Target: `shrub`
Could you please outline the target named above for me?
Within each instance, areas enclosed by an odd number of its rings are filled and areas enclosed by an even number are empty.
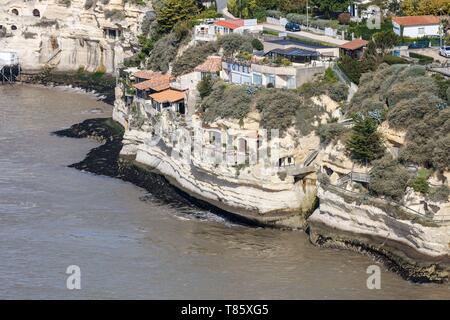
[[[178,49],[180,45],[180,39],[176,37],[175,33],[169,33],[154,43],[154,46],[149,55],[147,62],[147,67],[152,70],[156,71],[167,72],[169,69],[170,63],[175,59]]]
[[[443,185],[436,188],[432,188],[429,193],[429,199],[434,202],[448,202],[448,199],[450,195],[450,189],[447,185]]]
[[[376,196],[385,196],[396,200],[400,200],[404,194],[410,178],[410,174],[406,169],[390,156],[388,156],[374,162],[372,170],[371,169],[370,176],[369,191]]]
[[[429,64],[434,62],[434,59],[431,57],[427,56],[412,52],[410,52],[409,55],[412,58],[418,59],[419,60],[419,64],[424,65]]]
[[[346,55],[345,55],[339,60],[338,64],[339,68],[345,73],[350,80],[356,84],[359,84],[360,82],[361,75],[366,72],[370,71],[369,66],[368,64],[367,64],[363,61],[356,60]]]
[[[418,172],[417,176],[411,181],[411,187],[415,190],[413,191],[419,192],[423,194],[427,194],[429,191],[430,187],[428,182],[429,172],[425,169],[420,169]]]
[[[254,40],[253,38],[251,42],[253,49],[254,49],[258,51],[260,51],[264,50],[264,46],[260,40],[256,38],[254,38]]]
[[[335,142],[338,141],[340,137],[343,133],[347,131],[347,130],[342,124],[336,123],[329,123],[325,124],[321,124],[316,130],[316,133],[320,138],[322,144],[327,145],[331,142]]]
[[[228,35],[223,36],[218,40],[218,44],[224,51],[224,56],[232,56],[240,52],[247,52],[252,53],[253,51],[252,41],[254,38],[248,35],[244,35],[233,33]]]
[[[447,135],[442,136],[437,139],[434,145],[434,148],[431,155],[431,160],[433,167],[437,169],[442,171],[450,169],[450,133],[447,133]]]
[[[328,89],[328,93],[331,99],[338,102],[346,101],[348,96],[349,90],[349,88],[344,84],[340,82],[338,82],[331,85],[330,85]]]
[[[256,103],[256,107],[261,114],[261,124],[263,128],[269,130],[274,129],[278,129],[281,133],[288,128],[293,125],[293,122],[296,110],[301,102],[300,97],[293,92],[276,90],[277,89],[269,89],[271,90],[266,90],[259,95]]]
[[[368,115],[375,111],[381,112],[383,121],[385,117],[392,128],[406,130],[406,144],[400,148],[400,159],[405,162],[414,163],[426,167],[431,167],[438,170],[445,170],[450,167],[450,161],[448,155],[450,151],[450,108],[446,107],[446,100],[442,99],[446,83],[439,78],[427,76],[424,66],[391,65],[382,64],[376,72],[362,75],[359,89],[346,109],[347,115],[358,114]]]
[[[91,9],[95,4],[95,1],[93,0],[86,0],[84,5],[84,9],[87,10]]]
[[[433,76],[433,80],[434,80],[438,88],[438,94],[440,98],[450,104],[450,80],[448,80],[441,75],[439,74],[434,74]]]
[[[436,96],[428,92],[421,92],[419,87],[417,91],[411,90],[415,87],[410,88],[403,88],[403,90],[396,91],[392,91],[388,98],[389,106],[391,109],[388,115],[388,122],[392,127],[400,129],[405,129],[417,123],[417,121],[423,120],[426,115],[437,111],[436,106],[440,101]],[[432,132],[427,132],[427,135],[432,134]],[[414,97],[415,94],[419,96]]]
[[[392,55],[386,55],[383,60],[386,63],[390,65],[399,64],[408,64],[409,62],[403,58],[394,56]]]
[[[213,82],[211,76],[207,75],[198,83],[197,88],[198,91],[201,98],[202,99],[210,95],[213,89]]]
[[[227,85],[223,82],[219,81],[213,85],[211,93],[201,102],[201,107],[204,112],[203,120],[207,123],[211,123],[218,119],[222,119],[226,118],[233,119],[237,119],[241,120],[244,119],[250,110],[251,96],[248,94],[246,86],[234,85]]]
[[[279,130],[281,135],[285,134],[285,130],[294,125],[294,119],[296,128],[305,136],[313,130],[313,124],[317,115],[321,110],[310,101],[306,101],[296,94],[295,92],[275,89],[269,89],[259,92],[256,102],[256,107],[261,114],[261,124],[264,129],[270,130],[274,129]]]
[[[331,83],[335,83],[339,81],[333,70],[329,67],[325,70],[324,76],[323,78],[325,82]]]
[[[267,10],[266,12],[266,16],[269,17],[275,18],[278,19],[282,16],[282,13],[280,11],[276,10]]]
[[[338,20],[341,25],[348,25],[350,23],[351,17],[350,13],[346,12],[344,12],[338,15]]]
[[[218,50],[216,42],[206,42],[208,43],[198,44],[189,48],[174,62],[172,72],[174,76],[177,76],[191,72],[199,65],[205,61],[210,55],[217,53]]]

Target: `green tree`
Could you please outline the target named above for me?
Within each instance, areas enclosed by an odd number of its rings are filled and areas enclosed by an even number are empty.
[[[210,75],[206,75],[199,83],[198,82],[197,89],[202,100],[203,99],[210,95],[213,89],[213,83],[212,79]]]
[[[301,13],[305,12],[306,6],[306,0],[280,0],[279,7],[279,8],[282,12],[291,13]]]
[[[366,117],[355,117],[351,136],[347,142],[346,147],[352,158],[362,163],[371,162],[382,157],[385,149],[381,138],[377,130],[377,124],[372,118]]]
[[[311,0],[309,4],[311,6],[315,9],[316,12],[324,14],[328,18],[333,16],[339,13],[346,11],[348,7],[352,1],[350,0]]]
[[[172,30],[172,29],[177,23],[189,20],[200,12],[200,10],[197,4],[194,0],[163,0],[163,6],[157,11],[157,20],[160,32],[166,33]]]

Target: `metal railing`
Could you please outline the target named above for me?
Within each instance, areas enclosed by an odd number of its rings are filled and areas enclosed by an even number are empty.
[[[340,186],[349,181],[352,181],[366,183],[370,183],[370,173],[351,172],[338,179],[337,184],[338,185]]]

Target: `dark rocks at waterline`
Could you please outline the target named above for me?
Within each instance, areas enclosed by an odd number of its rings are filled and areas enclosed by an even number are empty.
[[[106,103],[112,105],[114,105],[116,80],[113,76],[101,73],[77,72],[78,73],[70,72],[59,72],[45,70],[36,74],[22,74],[20,78],[21,81],[27,83],[39,84],[47,86],[70,86],[76,88],[80,88],[88,92],[93,92],[102,97],[101,100]]]
[[[95,119],[89,119],[74,125],[67,129],[54,132],[54,134],[61,137],[80,138],[91,138],[105,143],[104,144],[90,151],[83,161],[71,165],[69,166],[80,170],[87,171],[92,173],[114,177],[119,175],[118,165],[117,161],[122,145],[122,141],[123,131],[121,127],[110,118],[97,118]]]
[[[86,120],[67,129],[54,132],[53,134],[61,137],[78,138],[90,138],[104,143],[100,146],[92,149],[82,161],[68,166],[76,169],[92,173],[121,179],[149,191],[150,195],[143,198],[142,200],[149,198],[154,203],[159,203],[183,210],[189,208],[193,209],[189,213],[195,212],[198,209],[204,209],[235,223],[250,226],[261,226],[253,222],[215,207],[203,201],[197,199],[171,185],[163,176],[159,175],[136,163],[133,158],[120,156],[120,152],[122,148],[123,128],[117,123],[110,118],[96,118]]]
[[[110,118],[96,118],[86,120],[67,129],[54,132],[54,134],[61,137],[78,138],[90,138],[104,143],[100,146],[92,149],[82,161],[68,166],[70,167],[99,175],[103,175],[120,179],[124,181],[130,182],[149,191],[151,195],[151,201],[170,205],[171,207],[182,208],[190,207],[194,204],[178,190],[167,182],[165,178],[140,167],[131,159],[120,157],[120,153],[122,146],[123,130],[121,126]],[[142,199],[147,200],[148,196]]]

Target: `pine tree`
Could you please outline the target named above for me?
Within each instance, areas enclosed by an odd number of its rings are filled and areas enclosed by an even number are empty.
[[[360,117],[356,117],[351,136],[347,142],[346,146],[352,158],[362,163],[368,162],[369,163],[374,160],[381,158],[383,156],[385,147],[379,134],[377,131],[377,125],[375,121],[367,116],[366,118]]]
[[[177,23],[188,20],[196,15],[201,11],[194,0],[164,0],[163,5],[159,11],[157,16],[157,20],[160,32],[166,33],[172,30],[172,29]]]
[[[206,75],[198,84],[197,87],[197,89],[201,98],[202,99],[203,99],[211,94],[212,90],[213,83],[212,79],[210,75]]]

